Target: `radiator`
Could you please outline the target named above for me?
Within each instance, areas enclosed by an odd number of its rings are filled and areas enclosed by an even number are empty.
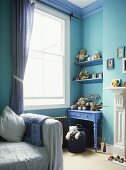
[[[69,129],[67,116],[58,116],[60,117],[55,117],[53,118],[61,122],[63,127],[63,148],[66,148],[67,146],[67,141],[65,137]]]

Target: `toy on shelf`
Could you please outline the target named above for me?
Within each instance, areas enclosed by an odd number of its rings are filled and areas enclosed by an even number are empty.
[[[80,54],[75,57],[77,63],[82,62],[84,62],[88,56],[87,54],[87,50],[80,50]]]
[[[87,70],[83,69],[82,69],[78,75],[73,78],[73,80],[83,80],[90,79],[94,79],[99,78],[97,79],[102,79],[103,75],[102,71],[101,73],[89,73]]]
[[[112,86],[115,87],[120,87],[121,85],[121,79],[116,79],[112,81]]]
[[[92,56],[92,60],[96,60],[102,58],[101,52],[94,52],[94,55]]]
[[[72,79],[75,80],[84,80],[89,78],[90,76],[89,72],[84,69],[80,71],[79,75]]]
[[[126,87],[126,80],[124,83],[124,87]]]
[[[79,73],[79,79],[82,80],[88,79],[90,75],[89,72],[84,69]]]

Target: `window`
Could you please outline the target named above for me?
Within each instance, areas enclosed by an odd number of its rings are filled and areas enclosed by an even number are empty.
[[[35,8],[33,27],[29,53],[25,74],[24,81],[24,101],[25,109],[44,108],[48,108],[69,107],[70,89],[70,82],[69,49],[69,36],[70,38],[69,31],[69,17],[51,9],[44,8],[40,7]]]

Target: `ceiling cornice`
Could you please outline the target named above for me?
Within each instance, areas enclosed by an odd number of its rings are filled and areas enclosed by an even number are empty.
[[[74,14],[72,15],[78,18],[81,19],[82,15],[82,9],[81,8],[76,6],[76,5],[73,4],[68,1],[64,0],[39,0],[39,1],[44,3],[55,8],[60,10],[64,12],[70,14]]]
[[[72,15],[80,19],[84,19],[84,18],[94,14],[94,13],[98,12],[103,9],[103,0],[98,0],[95,2],[87,6],[88,7],[81,8],[75,5],[68,1],[64,0],[39,0],[37,1],[43,2],[43,3],[53,7],[62,11],[69,14],[74,14]]]
[[[103,0],[97,0],[97,1],[91,4],[86,7],[85,6],[82,10],[82,19],[94,14],[102,10],[103,10]]]

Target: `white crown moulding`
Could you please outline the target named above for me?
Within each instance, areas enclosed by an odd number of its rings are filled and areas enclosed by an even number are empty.
[[[60,1],[62,0],[38,0],[38,1],[48,5],[54,8],[59,9],[59,10],[68,14],[72,14],[73,16],[78,18],[79,19],[83,19],[100,11],[103,10],[103,0],[98,0],[95,2],[83,8],[81,8],[75,5],[68,1],[64,0]]]

